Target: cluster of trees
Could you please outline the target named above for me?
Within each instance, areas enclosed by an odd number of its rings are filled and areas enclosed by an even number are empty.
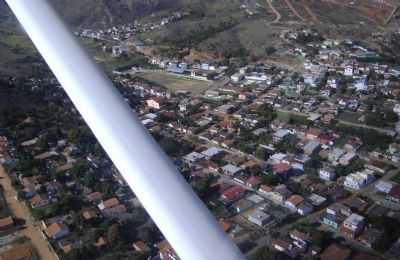
[[[365,119],[366,124],[373,126],[380,127],[384,127],[395,123],[400,120],[399,119],[398,115],[394,112],[390,110],[382,111],[378,110],[376,111],[367,113]]]
[[[383,134],[380,133],[374,130],[359,128],[352,127],[341,125],[337,125],[336,129],[346,134],[353,135],[360,137],[363,142],[364,146],[370,151],[375,150],[373,149],[379,148],[385,150],[386,150],[388,146],[392,141],[393,138],[387,135]]]

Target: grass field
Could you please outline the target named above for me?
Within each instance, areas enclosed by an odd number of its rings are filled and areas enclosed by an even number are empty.
[[[155,71],[153,72],[148,72],[138,73],[137,76],[138,76],[152,82],[165,87],[171,91],[175,92],[176,91],[188,91],[195,95],[204,92],[210,86],[210,82],[195,80],[184,78],[177,76],[172,75],[164,72]]]

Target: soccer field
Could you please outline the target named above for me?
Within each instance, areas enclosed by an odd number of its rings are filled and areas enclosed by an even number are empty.
[[[188,91],[195,95],[199,94],[203,92],[208,89],[211,84],[210,82],[185,78],[166,73],[167,72],[156,71],[151,72],[142,72],[137,74],[137,76],[165,87],[171,91],[175,92],[178,91]]]

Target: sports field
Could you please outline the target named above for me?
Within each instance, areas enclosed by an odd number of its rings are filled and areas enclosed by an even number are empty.
[[[195,95],[199,94],[203,92],[208,89],[211,83],[206,81],[196,80],[173,75],[165,72],[159,71],[152,71],[150,72],[142,72],[137,74],[137,76],[165,87],[171,91],[175,92],[178,91],[188,91]]]

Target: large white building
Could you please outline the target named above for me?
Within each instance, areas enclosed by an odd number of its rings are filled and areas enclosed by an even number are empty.
[[[366,169],[365,171],[353,173],[346,176],[344,183],[344,186],[348,188],[358,190],[366,186],[371,183],[375,180],[375,176],[373,175],[373,171]]]

